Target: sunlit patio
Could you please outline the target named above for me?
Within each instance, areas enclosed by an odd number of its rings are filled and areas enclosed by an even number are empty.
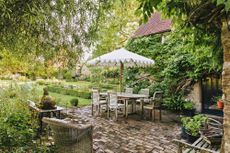
[[[153,122],[139,119],[139,117],[135,115],[131,115],[126,119],[122,117],[118,118],[118,121],[115,121],[113,117],[109,119],[103,116],[95,116],[97,117],[91,115],[91,107],[84,107],[74,111],[74,113],[68,112],[68,116],[80,118],[79,117],[87,118],[94,126],[93,133],[93,150],[98,153],[108,152],[107,153],[117,152],[115,153],[122,152],[143,153],[147,152],[151,152],[155,153],[160,152],[169,153],[173,153],[177,151],[177,146],[171,141],[175,138],[178,138],[180,133],[180,129],[178,124],[169,120],[167,116],[163,116],[164,121],[158,122],[159,121]]]

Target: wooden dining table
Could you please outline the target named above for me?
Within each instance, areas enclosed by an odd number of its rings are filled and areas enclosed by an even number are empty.
[[[148,95],[140,94],[136,94],[121,92],[117,92],[118,101],[119,100],[123,100],[125,103],[125,116],[127,119],[128,115],[128,102],[129,100],[133,100],[133,102],[136,102],[137,99],[141,99],[141,110],[142,112],[141,112],[143,116],[143,107],[144,98],[148,98]],[[100,95],[101,96],[105,97],[109,94],[105,92],[101,92]]]

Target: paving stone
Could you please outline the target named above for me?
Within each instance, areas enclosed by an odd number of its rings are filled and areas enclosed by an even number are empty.
[[[72,116],[75,116],[76,118],[83,117],[87,120],[94,125],[93,134],[93,150],[97,153],[145,153],[149,152],[156,153],[176,153],[177,149],[176,145],[172,141],[173,139],[178,137],[180,133],[180,127],[175,123],[153,122],[132,118],[124,119],[126,118],[119,118],[119,121],[109,120],[105,117],[97,117],[91,116],[91,107],[83,107],[76,110]],[[105,114],[101,116],[106,116]]]

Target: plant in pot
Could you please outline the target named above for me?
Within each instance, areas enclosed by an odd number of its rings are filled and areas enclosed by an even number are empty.
[[[181,132],[184,133],[182,132],[187,133],[183,135],[186,137],[187,137],[187,141],[191,143],[192,143],[200,137],[200,136],[199,132],[202,127],[206,121],[207,120],[207,116],[203,115],[199,114],[201,115],[196,115],[192,117],[188,117],[182,118],[182,125],[184,129],[181,130],[185,130]]]
[[[195,112],[195,110],[193,104],[194,103],[187,101],[189,102],[185,102],[183,105],[183,107],[182,111],[183,115],[188,116],[194,116]]]
[[[181,138],[186,139],[187,139],[188,135],[186,131],[185,125],[188,124],[188,121],[189,123],[191,118],[189,117],[182,117],[181,122],[182,122],[181,131]]]
[[[49,88],[43,88],[43,93],[44,91],[43,96],[41,99],[39,108],[46,110],[52,109],[56,109],[56,105],[55,107],[56,104],[55,99],[53,97],[49,96],[48,89]]]
[[[72,107],[72,111],[73,113],[75,109],[78,105],[79,100],[76,98],[74,98],[70,100],[70,103]]]
[[[214,100],[217,104],[217,108],[219,109],[223,109],[224,105],[223,101],[221,96],[216,96],[218,97],[214,97]]]

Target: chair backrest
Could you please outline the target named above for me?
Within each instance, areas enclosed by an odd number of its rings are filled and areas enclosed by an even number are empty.
[[[117,93],[115,92],[108,92],[108,104],[109,106],[113,106],[117,107],[118,105],[117,101],[118,101],[117,97]]]
[[[129,93],[132,94],[133,92],[133,88],[126,88],[125,91],[125,93]]]
[[[158,91],[154,92],[153,96],[153,100],[160,101],[162,100],[163,96],[163,91]]]
[[[161,106],[161,104],[163,97],[163,91],[156,91],[155,93],[154,91],[153,97],[153,101],[155,106]]]
[[[148,95],[149,97],[149,89],[147,88],[143,89],[142,88],[139,92],[139,94]]]
[[[99,98],[100,100],[99,91],[94,89],[92,91],[92,104],[97,105],[99,104]]]

